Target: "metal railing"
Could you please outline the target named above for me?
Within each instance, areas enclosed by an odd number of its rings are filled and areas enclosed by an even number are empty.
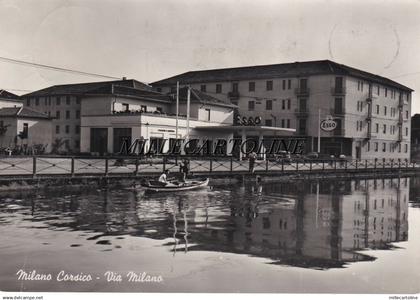
[[[178,164],[181,158],[162,157],[153,159],[143,159],[139,157],[70,157],[48,156],[18,157],[0,157],[0,178],[30,177],[34,178],[46,176],[63,176],[67,177],[88,176],[104,177],[111,176],[138,176],[155,175],[167,170],[176,173],[180,171]],[[194,174],[246,174],[252,171],[258,173],[313,172],[350,171],[368,171],[373,172],[385,170],[394,170],[415,169],[420,171],[420,163],[403,159],[350,160],[344,159],[322,160],[288,159],[256,160],[252,169],[248,160],[239,160],[233,157],[195,157],[190,159],[190,172]]]

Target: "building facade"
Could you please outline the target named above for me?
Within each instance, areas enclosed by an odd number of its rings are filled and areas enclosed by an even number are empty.
[[[50,118],[46,115],[22,106],[20,107],[5,107],[0,109],[0,149],[10,149],[16,154],[34,154],[48,152],[52,151],[52,123]]]
[[[136,141],[145,141],[143,151],[151,153],[168,152],[173,146],[174,141],[178,139],[187,139],[203,141],[212,140],[211,146],[216,139],[228,139],[234,137],[230,132],[222,135],[206,130],[201,132],[200,127],[209,128],[233,124],[233,113],[236,106],[224,102],[195,90],[191,90],[190,115],[187,125],[187,88],[180,90],[178,126],[176,124],[176,101],[174,97],[155,92],[138,90],[120,86],[114,86],[108,96],[103,95],[99,96],[93,95],[83,98],[81,104],[81,152],[85,152],[102,154],[107,153],[121,153],[126,145],[131,145]],[[132,150],[130,152],[140,153],[142,145]]]
[[[359,159],[408,159],[410,155],[410,141],[411,89],[389,79],[326,60],[283,64],[188,72],[152,83],[156,90],[165,93],[174,93],[177,81],[182,86],[188,85],[238,106],[237,114],[241,116],[261,116],[263,125],[296,129],[295,135],[306,139],[306,152],[317,151],[318,131],[320,120],[332,118],[337,126],[333,131],[321,131],[320,153],[337,156],[341,154]]]
[[[100,97],[112,97],[112,86],[122,86],[136,90],[150,90],[150,86],[135,80],[131,80],[123,79],[123,80],[74,84],[57,85],[53,86],[23,95],[21,98],[25,107],[45,114],[52,118],[52,135],[53,141],[57,144],[61,144],[60,148],[60,152],[67,153],[73,152],[75,153],[80,152],[80,147],[81,106],[82,99],[93,96]],[[100,110],[102,107],[96,107],[92,109],[96,109]]]
[[[10,107],[19,107],[23,106],[23,102],[20,100],[19,96],[9,92],[5,90],[0,90],[0,110],[1,108]]]
[[[411,124],[412,128],[411,133],[411,158],[414,160],[420,160],[420,114],[415,114],[411,119]]]

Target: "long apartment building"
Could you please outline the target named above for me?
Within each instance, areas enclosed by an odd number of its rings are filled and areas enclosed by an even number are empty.
[[[74,84],[56,85],[26,94],[22,96],[24,106],[45,114],[52,118],[52,141],[61,145],[60,150],[64,152],[79,152],[81,141],[81,104],[83,99],[95,97],[119,97],[111,92],[112,86],[118,86],[130,88],[134,90],[151,90],[150,86],[138,81],[132,79],[128,80],[124,78],[123,80]],[[95,108],[100,110],[100,107]]]
[[[295,135],[306,138],[306,152],[317,151],[319,120],[319,111],[322,119],[333,118],[337,125],[334,131],[321,131],[321,153],[336,155],[342,154],[360,159],[408,159],[410,155],[410,139],[411,89],[390,79],[327,60],[280,64],[197,71],[188,72],[155,82],[151,84],[157,91],[165,93],[175,93],[177,81],[182,86],[188,85],[201,91],[238,106],[237,115],[248,117],[262,117],[262,125],[296,129]]]

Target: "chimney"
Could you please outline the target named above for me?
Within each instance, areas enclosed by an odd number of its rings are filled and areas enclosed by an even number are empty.
[[[127,77],[124,76],[122,79],[123,80],[127,80]]]

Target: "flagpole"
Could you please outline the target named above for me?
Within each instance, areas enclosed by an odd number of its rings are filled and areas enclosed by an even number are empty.
[[[320,147],[321,139],[320,141],[321,137],[321,131],[320,127],[321,121],[321,109],[318,109],[318,142],[317,149],[318,147],[317,151],[319,155],[320,153]]]
[[[176,129],[175,133],[176,133],[175,139],[177,140],[178,138],[178,124],[179,108],[179,82],[177,82],[176,97]]]
[[[189,139],[189,128],[190,110],[190,101],[191,93],[190,88],[188,85],[187,94],[187,111],[186,128],[186,139],[187,143]]]

